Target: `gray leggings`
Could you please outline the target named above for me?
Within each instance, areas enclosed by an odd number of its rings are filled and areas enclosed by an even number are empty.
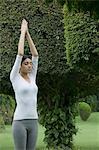
[[[14,139],[15,150],[35,150],[37,138],[38,128],[38,120],[34,119],[27,119],[25,120],[14,120],[12,124],[13,137]]]

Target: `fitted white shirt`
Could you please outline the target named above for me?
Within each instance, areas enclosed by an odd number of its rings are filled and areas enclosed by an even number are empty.
[[[16,101],[17,105],[14,113],[14,117],[13,120],[31,119],[38,119],[37,108],[37,98],[38,88],[36,84],[36,78],[38,63],[38,56],[34,57],[33,55],[32,58],[32,71],[33,72],[29,73],[30,83],[23,78],[20,74],[19,72],[21,64],[22,58],[22,56],[18,55],[17,56],[15,62],[10,74],[10,78],[15,94]]]

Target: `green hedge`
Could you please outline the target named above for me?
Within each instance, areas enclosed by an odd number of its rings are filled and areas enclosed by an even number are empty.
[[[65,3],[69,11],[70,12],[74,11],[77,12],[81,12],[81,11],[85,12],[90,11],[91,16],[94,16],[95,18],[99,18],[99,8],[98,10],[99,1],[97,0],[88,0],[90,1],[82,0],[54,0],[56,1],[52,0],[46,0],[44,1],[48,4],[54,2],[54,3],[58,3],[63,6]]]
[[[10,71],[15,59],[15,57],[17,53],[18,42],[20,34],[20,28],[21,22],[23,18],[26,18],[29,23],[29,30],[32,37],[39,53],[39,74],[57,74],[61,75],[66,72],[67,67],[66,64],[65,52],[64,41],[64,32],[62,20],[63,18],[60,7],[55,6],[51,5],[53,6],[48,7],[45,5],[43,5],[38,1],[33,0],[29,1],[25,1],[27,2],[17,0],[12,2],[13,1],[0,1],[0,8],[1,16],[0,14],[1,30],[0,35],[1,39],[0,41],[1,49],[0,47],[1,65],[0,70],[1,74],[0,76],[1,78],[0,83],[1,87],[0,90],[6,93],[8,92],[8,90],[12,93],[13,91],[9,82],[9,75]],[[27,42],[26,42],[25,47],[26,54],[29,48]],[[6,91],[6,87],[7,85],[8,89]]]
[[[66,56],[69,67],[70,65],[71,71],[75,75],[74,80],[76,80],[76,84],[75,88],[77,87],[79,97],[84,97],[88,95],[92,95],[98,93],[99,91],[99,68],[98,70],[99,62],[99,39],[98,41],[99,34],[99,30],[98,28],[99,24],[98,20],[96,20],[91,16],[90,12],[85,12],[87,13],[82,12],[76,13],[78,12],[73,11],[69,13],[66,5],[64,5],[64,11],[63,9],[64,15],[64,34],[65,40]]]
[[[98,21],[92,18],[91,19],[90,12],[88,12],[84,14],[83,12],[79,13],[71,12],[69,15],[66,7],[65,5],[64,9],[64,13],[65,35],[65,42],[66,52],[68,64],[72,67],[79,67],[79,69],[84,69],[84,71],[89,71],[91,74],[93,70],[94,74],[95,73],[99,72],[98,70],[99,60],[98,61],[99,55],[99,44],[98,35],[99,37],[98,26],[99,25]]]

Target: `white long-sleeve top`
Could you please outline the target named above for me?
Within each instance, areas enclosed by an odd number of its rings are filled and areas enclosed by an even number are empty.
[[[10,74],[10,79],[15,93],[15,97],[17,105],[14,113],[14,117],[13,120],[31,119],[38,119],[37,108],[37,98],[38,88],[36,84],[36,77],[38,65],[38,56],[34,57],[33,55],[32,58],[32,71],[33,72],[29,73],[30,83],[23,78],[20,74],[19,72],[21,64],[22,58],[22,56],[18,55],[17,56],[15,62]]]

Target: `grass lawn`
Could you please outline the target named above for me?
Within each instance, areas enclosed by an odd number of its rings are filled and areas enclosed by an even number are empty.
[[[96,113],[92,113],[88,120],[86,122],[82,121],[79,117],[77,118],[76,119],[77,124],[76,125],[78,128],[79,129],[77,134],[74,139],[75,146],[76,144],[79,148],[79,150],[99,150],[99,114],[97,111]]]
[[[76,123],[77,121],[76,125],[79,129],[77,134],[74,138],[74,143],[78,148],[78,150],[99,150],[99,113],[92,113],[90,117],[86,122],[82,121],[78,116],[76,119]],[[12,134],[11,133],[11,126],[6,126],[6,130],[4,132],[0,133],[0,150],[14,150]],[[37,150],[46,150],[45,145],[43,141],[44,137],[44,129],[40,124],[39,126],[39,134],[37,144]]]

